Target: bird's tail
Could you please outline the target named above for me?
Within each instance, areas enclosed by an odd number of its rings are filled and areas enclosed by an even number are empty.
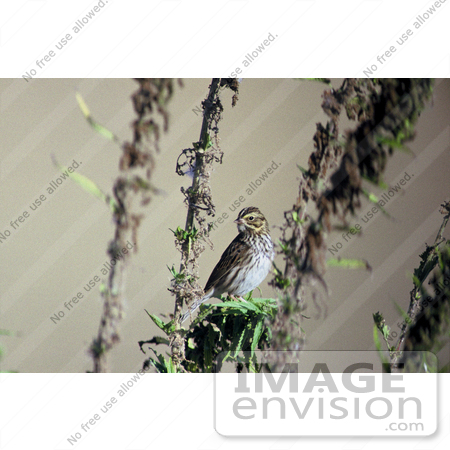
[[[194,301],[189,307],[187,311],[182,315],[180,319],[180,323],[182,323],[188,318],[199,308],[201,304],[208,300],[211,296],[211,294],[207,295],[203,297]]]

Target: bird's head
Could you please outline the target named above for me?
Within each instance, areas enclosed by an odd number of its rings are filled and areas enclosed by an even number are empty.
[[[258,234],[267,233],[269,229],[268,223],[264,216],[258,208],[254,207],[247,207],[240,211],[237,219],[234,221],[237,225],[239,232],[249,232]]]

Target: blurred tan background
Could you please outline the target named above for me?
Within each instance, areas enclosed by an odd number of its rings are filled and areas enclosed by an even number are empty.
[[[106,249],[113,232],[109,209],[70,180],[64,180],[51,196],[47,192],[48,184],[62,174],[51,162],[52,153],[64,167],[78,161],[77,172],[87,176],[108,193],[118,172],[119,148],[96,133],[88,126],[76,103],[75,92],[81,93],[96,120],[118,135],[121,140],[131,139],[130,121],[134,120],[130,96],[137,86],[134,81],[125,79],[35,79],[28,83],[21,79],[0,79],[0,132],[0,232],[5,237],[0,244],[0,329],[10,330],[14,336],[0,336],[0,344],[5,352],[0,369],[24,372],[82,372],[93,369],[87,350],[97,332],[102,306],[97,286],[88,293],[82,288],[96,275],[107,260]],[[385,205],[393,220],[378,214],[365,225],[360,218],[372,207],[365,203],[354,219],[362,225],[362,236],[352,238],[348,243],[337,233],[329,236],[329,246],[341,242],[340,257],[365,257],[373,267],[373,273],[330,269],[325,277],[330,289],[329,297],[322,296],[317,305],[310,303],[305,314],[312,317],[303,324],[309,350],[373,350],[372,313],[381,310],[393,331],[398,331],[401,319],[394,306],[394,300],[406,310],[412,285],[408,276],[419,263],[419,255],[434,239],[441,222],[438,205],[450,197],[450,80],[437,80],[433,98],[419,120],[416,139],[408,145],[414,154],[398,152],[388,161],[385,181],[393,186],[408,173],[412,179]],[[212,173],[212,188],[218,216],[227,211],[231,217],[212,234],[215,250],[206,249],[200,261],[201,282],[203,286],[223,251],[237,233],[234,221],[238,211],[231,212],[228,207],[242,194],[246,200],[243,206],[258,205],[269,221],[275,242],[279,235],[275,226],[281,224],[284,211],[292,206],[298,190],[298,164],[305,166],[313,148],[312,139],[317,121],[327,121],[320,107],[324,85],[313,82],[284,79],[243,79],[237,107],[231,108],[231,91],[222,93],[224,108],[220,131],[223,164]],[[173,298],[168,291],[170,276],[166,266],[179,265],[179,257],[170,228],[184,226],[186,214],[180,187],[190,185],[190,178],[176,175],[175,164],[180,151],[198,140],[202,117],[197,111],[208,91],[209,79],[185,79],[183,88],[177,87],[169,107],[170,115],[169,133],[163,137],[153,181],[166,194],[153,198],[139,232],[139,252],[132,257],[127,283],[126,317],[122,324],[122,341],[111,353],[111,370],[115,372],[133,372],[139,369],[146,356],[139,350],[138,341],[160,334],[143,309],[156,314],[173,312]],[[255,181],[274,162],[279,166],[251,196],[246,193],[248,184]],[[85,297],[69,311],[63,305],[81,290]],[[33,212],[29,207],[43,193],[47,199]],[[450,359],[450,348],[448,344],[438,356],[446,362]],[[270,275],[261,287],[264,296],[275,295],[267,284]],[[51,320],[60,310],[66,314],[56,323]],[[30,216],[11,226],[26,210]],[[333,86],[340,86],[340,80],[333,80]],[[384,191],[372,188],[379,195]]]

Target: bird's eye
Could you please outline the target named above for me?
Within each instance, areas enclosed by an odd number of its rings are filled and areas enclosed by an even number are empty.
[[[248,219],[249,221],[253,221],[254,220],[254,216],[249,216]]]

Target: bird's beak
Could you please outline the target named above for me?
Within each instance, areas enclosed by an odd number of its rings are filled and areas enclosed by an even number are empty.
[[[238,231],[240,232],[244,232],[245,230],[245,223],[243,219],[237,219],[233,222],[237,224]]]

